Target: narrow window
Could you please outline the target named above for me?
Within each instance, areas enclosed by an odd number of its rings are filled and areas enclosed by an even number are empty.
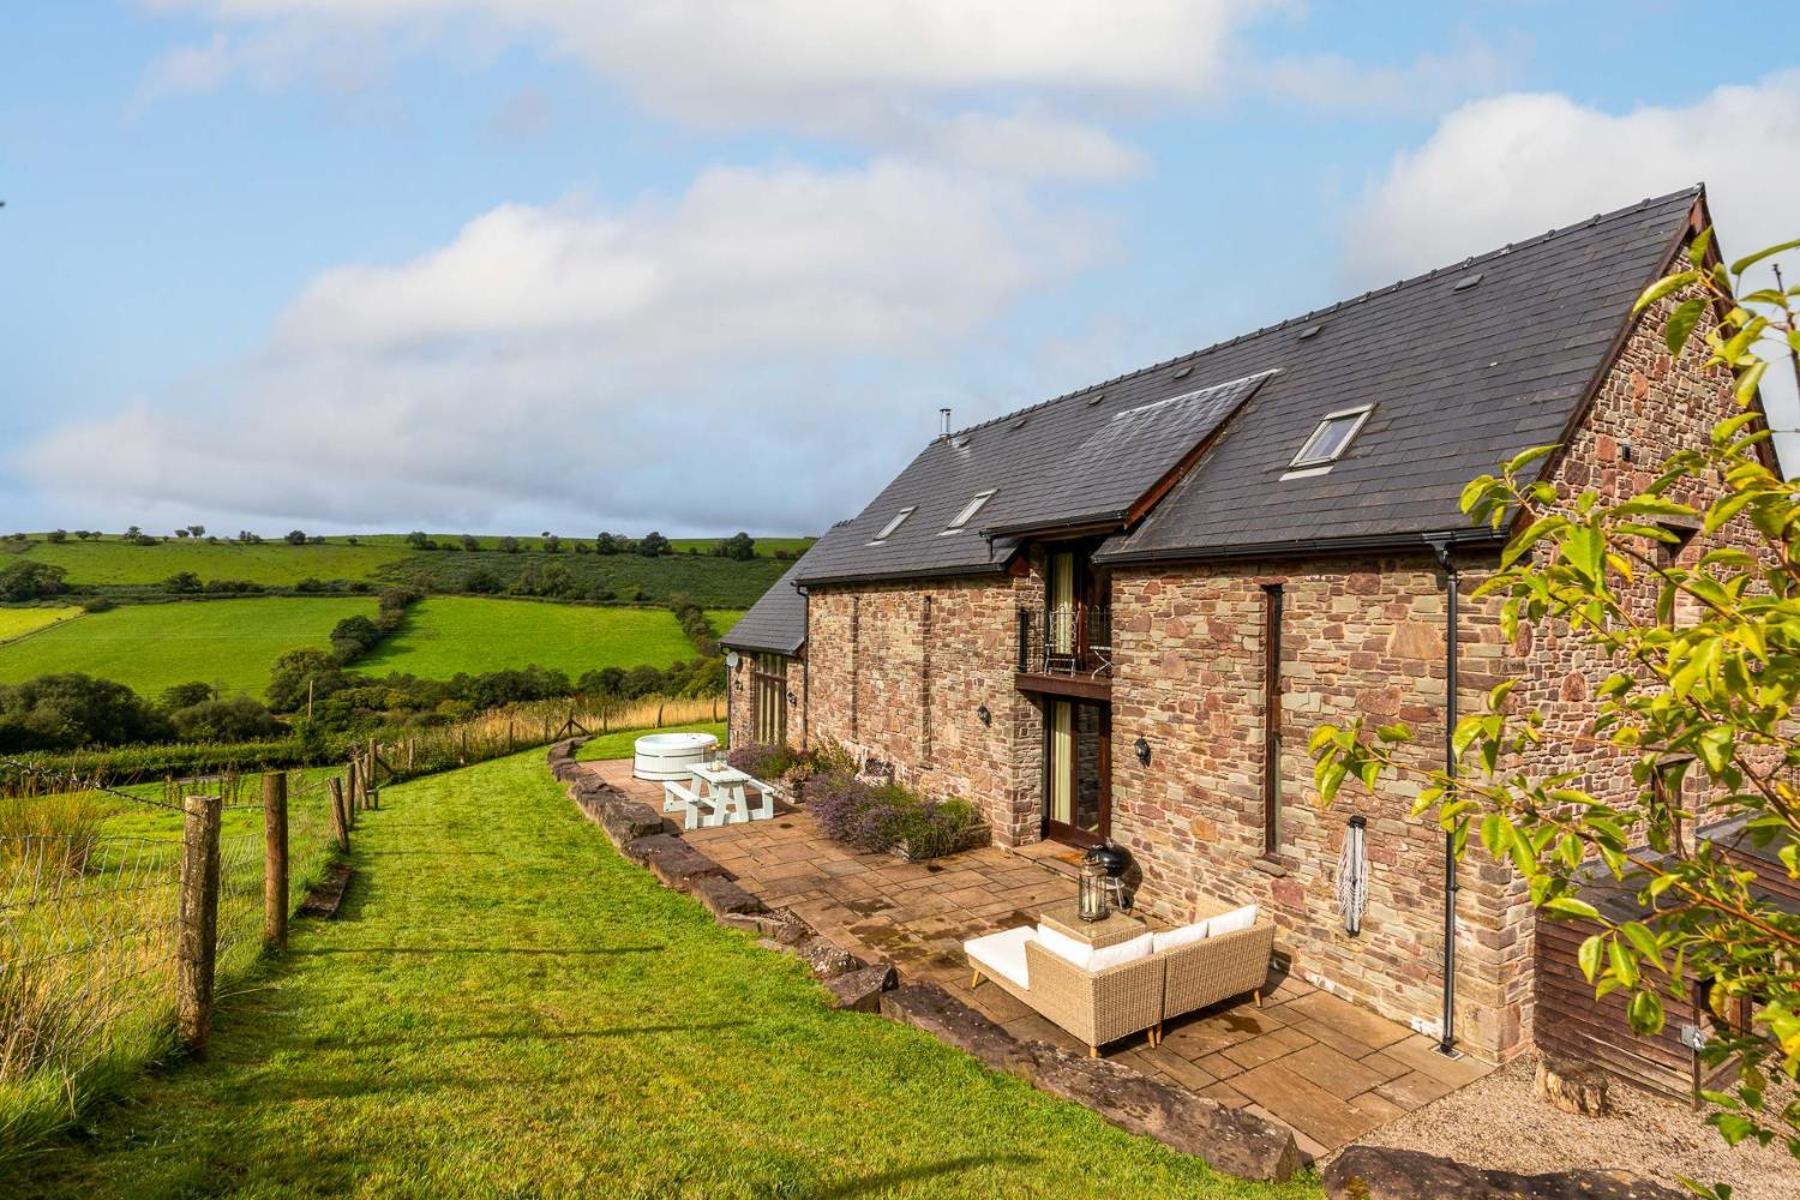
[[[1276,854],[1281,843],[1281,721],[1282,715],[1281,646],[1280,642],[1283,607],[1283,588],[1278,584],[1264,585],[1265,602],[1264,625],[1264,740],[1263,789],[1264,809],[1263,832],[1263,855],[1271,857]]]
[[[1326,414],[1289,465],[1289,470],[1294,471],[1325,467],[1334,462],[1342,455],[1371,412],[1372,404]]]
[[[978,493],[957,514],[944,530],[940,531],[940,536],[952,534],[962,529],[981,509],[990,498],[996,494],[996,489],[989,489]]]
[[[895,516],[886,524],[869,544],[876,545],[883,543],[915,512],[916,506],[908,506],[899,510]]]

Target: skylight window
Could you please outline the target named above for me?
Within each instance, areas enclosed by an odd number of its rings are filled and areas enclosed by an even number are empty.
[[[1370,414],[1372,404],[1326,414],[1289,465],[1288,474],[1313,473],[1327,470],[1345,451]]]
[[[916,506],[908,506],[899,510],[896,514],[879,532],[871,541],[869,545],[879,545],[885,542],[916,510]]]
[[[976,494],[939,534],[943,536],[958,532],[976,515],[992,496],[996,494],[997,489],[988,489]]]

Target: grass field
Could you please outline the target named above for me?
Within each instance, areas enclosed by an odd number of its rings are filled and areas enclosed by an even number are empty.
[[[40,536],[24,545],[0,541],[0,567],[17,555],[66,569],[70,584],[116,589],[152,590],[177,573],[190,572],[204,581],[245,581],[271,588],[292,588],[305,580],[408,584],[445,592],[461,591],[474,572],[484,573],[504,588],[530,573],[561,573],[574,588],[565,598],[661,602],[684,592],[700,603],[721,608],[747,608],[786,570],[787,562],[770,557],[779,548],[802,552],[813,539],[787,538],[759,542],[759,558],[745,562],[685,553],[690,541],[677,541],[678,553],[652,559],[633,554],[576,554],[570,541],[557,555],[542,552],[542,538],[518,538],[523,549],[516,553],[501,552],[494,537],[481,537],[479,552],[463,551],[454,536],[437,539],[455,549],[416,551],[404,544],[404,534],[360,535],[357,546],[335,537],[322,544],[293,546],[278,540],[247,546],[180,539],[142,547],[113,538],[49,543]],[[692,539],[691,544],[708,548],[712,539]]]
[[[640,729],[617,731],[596,736],[582,745],[577,753],[577,761],[604,761],[630,758],[634,756],[634,745],[637,738],[649,732],[690,732],[711,733],[720,739],[720,746],[724,745],[726,738],[726,722],[721,721],[693,724],[671,725],[659,730]]]
[[[270,598],[123,606],[108,612],[81,616],[18,642],[0,646],[0,682],[14,682],[45,673],[79,672],[124,683],[148,698],[175,684],[198,681],[222,685],[229,692],[244,691],[261,698],[274,660],[286,650],[303,646],[325,646],[335,622],[351,615],[375,616],[375,602],[369,598]]]
[[[744,616],[745,609],[706,609],[703,615],[716,635],[723,636]]]
[[[83,611],[76,607],[0,608],[0,644],[30,634],[79,615]]]
[[[610,666],[629,667],[644,665],[662,667],[698,654],[668,610],[564,605],[527,601],[434,595],[412,607],[401,631],[355,664],[355,670],[371,676],[399,672],[443,680],[460,672],[477,673],[534,665],[566,671],[573,680],[586,671]]]
[[[0,1192],[54,1198],[276,1196],[952,1197],[1293,1198],[1319,1195],[1312,1181],[1276,1188],[1240,1183],[997,1073],[920,1032],[870,1015],[831,1010],[803,965],[714,924],[701,907],[622,859],[568,801],[534,752],[383,790],[381,811],[364,814],[351,859],[357,873],[338,921],[296,923],[288,958],[227,998],[216,1016],[210,1057],[144,1077],[86,1121],[80,1135],[51,1145]]]
[[[92,542],[32,543],[24,556],[67,569],[70,583],[101,585],[138,585],[159,583],[180,572],[192,572],[204,581],[241,580],[276,587],[290,587],[307,578],[358,580],[371,579],[380,569],[405,558],[409,552],[402,546],[333,544],[293,546],[280,542],[246,546],[177,541],[142,547],[113,539]],[[10,560],[0,555],[0,567]]]

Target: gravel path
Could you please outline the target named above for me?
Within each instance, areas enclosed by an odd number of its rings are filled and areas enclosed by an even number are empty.
[[[1609,1094],[1612,1113],[1596,1120],[1559,1112],[1531,1095],[1535,1061],[1529,1055],[1368,1135],[1363,1143],[1419,1150],[1450,1157],[1485,1168],[1534,1173],[1572,1169],[1629,1170],[1679,1188],[1678,1173],[1706,1183],[1725,1182],[1734,1186],[1734,1200],[1793,1200],[1800,1195],[1800,1164],[1779,1145],[1730,1147],[1686,1105],[1614,1081]]]

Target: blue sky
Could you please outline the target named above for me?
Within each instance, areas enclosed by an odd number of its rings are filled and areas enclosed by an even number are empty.
[[[940,404],[971,422],[1486,248],[1706,178],[1728,251],[1796,235],[1789,197],[1800,187],[1800,19],[1763,14],[1755,54],[1718,55],[1691,5],[1175,3],[972,3],[552,4],[535,0],[156,0],[140,4],[16,2],[0,52],[0,320],[9,334],[0,361],[0,524],[12,527],[402,528],[813,532],[856,509],[933,434]],[[1777,423],[1797,424],[1781,390]]]

